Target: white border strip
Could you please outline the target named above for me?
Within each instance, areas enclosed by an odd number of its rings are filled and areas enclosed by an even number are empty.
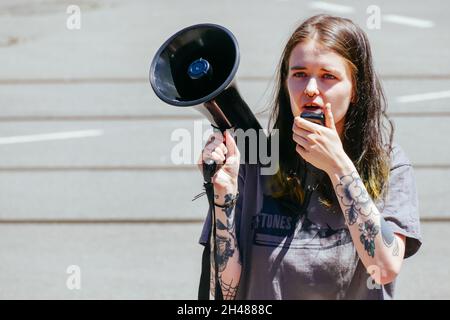
[[[324,2],[319,1],[315,1],[310,3],[309,4],[310,8],[315,9],[327,11],[330,11],[343,14],[344,13],[351,13],[355,11],[353,7]]]
[[[103,135],[103,131],[94,129],[92,130],[76,131],[64,132],[52,133],[33,135],[20,136],[4,137],[0,137],[0,145],[21,143],[34,142],[57,140],[71,139],[80,138],[93,137]]]
[[[381,16],[383,21],[400,24],[416,27],[423,28],[430,28],[434,26],[434,22],[427,20],[420,19],[416,18],[392,14],[386,14]]]
[[[446,98],[450,98],[450,89],[449,91],[433,92],[429,93],[412,95],[404,96],[397,97],[396,100],[397,102],[402,103],[414,102],[432,100],[442,99]]]

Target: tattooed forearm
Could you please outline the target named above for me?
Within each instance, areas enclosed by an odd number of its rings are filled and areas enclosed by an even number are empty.
[[[396,235],[392,231],[389,224],[385,221],[371,196],[367,190],[353,163],[349,160],[335,166],[336,168],[327,173],[335,189],[336,196],[355,247],[359,257],[364,265],[368,270],[375,265],[381,272],[381,278],[378,280],[380,284],[390,283],[395,278],[402,263],[401,256],[404,249],[403,241]]]
[[[239,281],[237,281],[232,278],[230,282],[228,283],[224,280],[222,276],[219,276],[219,281],[221,285],[223,299],[226,300],[230,300],[235,299],[238,287]],[[216,288],[215,280],[214,265],[212,262],[211,267],[211,271],[212,269],[210,280],[211,293],[214,298],[215,296],[215,286]]]
[[[232,194],[226,194],[224,197],[225,201],[224,206],[228,206],[224,208],[222,208],[222,210],[225,214],[227,218],[227,220],[230,220],[232,217],[232,213],[234,213],[234,210],[235,204],[237,200],[238,195]]]
[[[373,209],[373,203],[361,179],[357,173],[353,172],[352,174],[340,177],[339,184],[336,185],[336,194],[345,208],[344,213],[346,220],[349,225],[352,225],[356,223],[357,219],[360,215],[368,217],[376,212]]]
[[[399,254],[399,247],[398,240],[395,235],[390,226],[385,220],[386,219],[382,218],[380,220],[381,232],[383,241],[386,246],[386,247],[391,248],[392,246],[392,255],[394,256],[398,256]]]
[[[379,227],[370,219],[369,219],[364,222],[359,224],[359,231],[361,232],[360,239],[361,242],[364,246],[364,248],[369,256],[373,258],[374,258],[375,254],[375,238],[376,236],[379,232]]]
[[[222,272],[225,268],[229,260],[234,254],[236,250],[237,246],[237,240],[235,235],[235,231],[234,205],[230,205],[237,197],[233,194],[226,194],[224,198],[225,198],[225,208],[221,208],[221,211],[225,214],[226,220],[226,226],[218,217],[216,220],[216,224],[217,230],[222,232],[217,233],[216,240],[217,253],[216,260],[218,264],[219,272]]]
[[[216,239],[217,253],[216,257],[216,261],[218,265],[219,272],[223,272],[230,258],[234,255],[235,251],[235,246],[234,239],[233,239],[229,237],[224,237],[217,234]]]
[[[224,201],[223,205],[216,204],[216,236],[215,240],[216,250],[215,263],[217,263],[218,279],[222,291],[223,299],[234,299],[237,291],[240,275],[240,266],[238,269],[238,273],[236,273],[236,264],[240,265],[240,261],[238,243],[236,236],[235,211],[235,206],[237,197],[238,196],[230,193],[223,196]],[[211,265],[211,285],[213,296],[215,292],[215,274],[214,263],[212,260]]]
[[[221,276],[220,280],[220,284],[221,282],[223,296],[224,300],[230,300],[235,298],[237,291],[238,285],[237,281],[235,284],[234,279],[231,279],[230,283],[225,283]]]

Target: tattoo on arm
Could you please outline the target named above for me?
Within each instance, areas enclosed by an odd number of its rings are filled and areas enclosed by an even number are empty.
[[[370,257],[374,258],[375,252],[375,238],[376,236],[379,232],[379,227],[375,224],[373,220],[369,219],[368,220],[364,222],[359,224],[359,231],[361,232],[360,239],[361,243],[363,244],[366,251]]]
[[[336,194],[345,208],[344,213],[346,219],[349,225],[355,224],[359,215],[367,217],[377,212],[372,209],[374,204],[363,183],[357,172],[353,172],[349,175],[345,175],[340,178],[340,183],[335,187],[336,191]]]
[[[234,255],[235,249],[231,239],[228,237],[221,236],[217,234],[216,237],[217,237],[216,242],[217,250],[216,261],[218,265],[218,268],[219,272],[223,272],[230,258]]]
[[[385,220],[382,216],[380,220],[382,238],[384,243],[388,248],[392,248],[392,255],[394,256],[398,256],[399,254],[399,247],[398,240],[393,231],[391,227]]]
[[[230,283],[225,283],[221,275],[219,273],[219,283],[221,284],[222,294],[224,300],[230,300],[235,299],[236,294],[238,289],[238,283],[233,283],[234,279],[231,280]],[[215,296],[215,286],[216,288],[215,279],[215,273],[214,264],[211,260],[211,267],[210,282],[211,294],[214,298]]]
[[[224,299],[234,299],[238,288],[238,282],[234,283],[234,278],[229,283],[225,282],[222,276],[222,272],[225,270],[229,260],[236,252],[238,244],[235,233],[236,229],[234,211],[234,206],[220,209],[226,215],[226,222],[216,218],[216,227],[220,234],[216,232],[216,245],[217,251],[215,260],[218,266],[219,281]],[[214,262],[211,262],[211,283],[212,293],[214,296],[215,290]],[[231,194],[227,194],[225,197],[225,204],[229,203],[235,199],[235,195]],[[241,263],[239,258],[237,262]]]
[[[375,254],[375,238],[381,228],[381,235],[384,243],[388,248],[392,248],[392,256],[399,256],[399,247],[398,240],[389,224],[385,221],[383,217],[380,218],[380,226],[377,225],[369,218],[373,215],[379,215],[378,210],[374,210],[375,206],[363,183],[356,170],[349,175],[345,175],[340,178],[339,182],[335,187],[337,197],[344,208],[344,216],[349,226],[354,225],[360,216],[367,219],[363,222],[358,224],[360,235],[360,240],[363,245],[365,250],[370,257],[374,258]]]
[[[220,278],[220,282],[222,287],[222,291],[224,300],[230,300],[235,298],[237,291],[238,287],[238,283],[233,283],[234,278],[229,282],[231,283],[225,283],[222,278]]]

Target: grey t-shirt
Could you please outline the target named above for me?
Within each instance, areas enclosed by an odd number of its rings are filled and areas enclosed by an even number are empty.
[[[239,173],[239,189],[240,195],[236,207],[236,215],[237,235],[243,267],[236,299],[389,299],[393,298],[395,282],[382,286],[376,285],[360,260],[357,253],[337,199],[328,210],[319,203],[317,192],[313,192],[307,211],[298,218],[281,203],[270,196],[266,186],[270,176],[261,175],[259,165],[241,165]],[[421,241],[417,194],[413,169],[406,155],[398,145],[394,145],[391,157],[391,169],[389,181],[389,192],[386,199],[375,203],[384,218],[395,232],[406,236],[406,245],[405,258],[413,255],[420,247]],[[199,242],[204,245],[208,242],[209,231],[211,227],[211,213],[209,210]],[[323,172],[316,169],[309,176],[308,183],[314,184]]]

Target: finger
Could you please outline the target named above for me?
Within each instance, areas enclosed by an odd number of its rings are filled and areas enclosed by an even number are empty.
[[[201,172],[203,169],[203,164],[211,160],[215,161],[214,157],[212,156],[212,152],[210,149],[209,151],[205,148],[201,154],[200,155],[197,161],[197,165]]]
[[[205,146],[204,150],[211,152],[215,150],[217,148],[222,144],[224,144],[219,141],[221,140],[214,140],[214,142],[212,142],[209,144]]]
[[[320,125],[304,119],[299,116],[298,116],[294,118],[294,126],[301,128],[310,132],[316,132],[320,129]]]
[[[211,154],[211,159],[215,161],[218,164],[223,164],[225,161],[225,157],[214,151]]]
[[[305,150],[309,151],[311,147],[310,143],[304,139],[300,139],[302,138],[298,139],[297,138],[296,144],[300,146],[303,150]]]
[[[209,159],[212,159],[211,154],[214,151],[216,147],[213,145],[209,145],[204,148],[202,152],[202,161],[204,162]]]
[[[326,127],[327,127],[331,129],[336,130],[333,113],[332,114],[331,108],[331,104],[329,103],[326,104],[325,121]]]
[[[302,128],[295,126],[294,125],[293,131],[295,134],[309,138],[311,138],[308,136],[313,134],[313,133]]]
[[[304,155],[310,152],[309,151],[309,150],[306,149],[302,146],[298,144],[297,144],[296,148],[297,154],[298,152],[303,159],[304,157]]]
[[[213,152],[213,151],[220,150],[221,154],[225,156],[226,154],[227,156],[228,151],[224,144],[222,143],[218,145],[214,144],[212,144],[206,147],[205,146],[204,152],[209,154]]]
[[[227,148],[226,148],[225,144],[221,143],[218,147],[218,149],[219,147],[225,156],[228,152]]]
[[[231,157],[239,154],[239,151],[236,145],[234,138],[229,131],[229,129],[225,131],[225,143],[227,150],[228,157]]]
[[[214,132],[214,133],[210,135],[207,141],[206,146],[211,145],[209,144],[215,143],[217,145],[223,142],[224,142],[223,136],[221,132],[219,130],[218,132]]]
[[[225,155],[223,151],[220,147],[220,145],[213,150],[215,152],[222,157],[225,158]]]
[[[309,143],[309,140],[305,137],[299,135],[295,133],[293,133],[293,138],[294,142],[303,144]]]

